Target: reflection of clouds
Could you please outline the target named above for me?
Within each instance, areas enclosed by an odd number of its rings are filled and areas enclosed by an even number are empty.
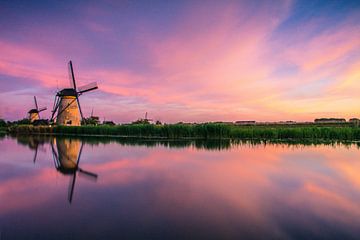
[[[295,229],[314,236],[321,237],[332,231],[339,231],[344,234],[355,232],[355,226],[359,225],[360,209],[358,202],[360,195],[358,173],[360,169],[358,161],[360,153],[356,147],[311,146],[300,148],[285,147],[285,145],[242,145],[223,151],[214,151],[198,150],[192,147],[179,149],[162,147],[151,148],[110,144],[91,147],[85,145],[81,162],[82,167],[99,175],[97,185],[79,178],[80,183],[75,192],[76,197],[75,206],[81,206],[82,212],[92,208],[92,214],[105,214],[109,218],[116,214],[120,216],[126,206],[130,207],[127,213],[134,217],[135,222],[142,218],[146,223],[165,219],[171,224],[179,227],[206,226],[219,231],[228,231],[229,236],[236,236],[240,231],[254,237],[266,233],[282,238],[296,237]],[[37,165],[41,169],[34,169],[33,174],[20,173],[10,178],[0,180],[0,199],[10,204],[2,204],[0,209],[3,214],[41,208],[45,206],[66,204],[66,191],[69,178],[57,173],[53,166]],[[13,145],[3,151],[16,151],[20,147]],[[320,228],[324,228],[324,233],[319,233]],[[338,225],[337,229],[328,227]]]
[[[177,215],[178,211],[171,206],[177,206],[187,209],[197,207],[206,209],[217,218],[216,211],[209,210],[215,205],[220,209],[226,206],[233,210],[232,214],[240,213],[249,217],[250,221],[255,221],[265,225],[271,223],[270,218],[277,217],[272,208],[282,211],[282,207],[303,212],[302,218],[315,216],[328,222],[336,222],[354,225],[359,224],[357,219],[360,215],[360,208],[357,203],[360,189],[356,188],[359,178],[354,173],[360,170],[360,166],[354,160],[359,155],[355,147],[348,150],[343,148],[333,148],[329,146],[294,149],[285,148],[275,145],[265,147],[243,148],[232,149],[231,151],[217,152],[195,151],[191,149],[186,149],[175,151],[149,149],[147,157],[130,160],[125,158],[111,162],[97,165],[97,171],[102,172],[102,185],[116,185],[119,181],[123,185],[158,179],[159,183],[154,190],[156,194],[153,206],[161,211]],[[219,159],[209,161],[208,157]],[[280,216],[286,219],[289,215]],[[349,175],[348,168],[352,169]]]
[[[307,183],[304,187],[303,191],[308,195],[312,195],[309,199],[308,204],[315,213],[319,216],[324,217],[327,219],[335,219],[341,222],[353,223],[355,224],[359,221],[354,219],[359,217],[360,213],[360,208],[357,202],[353,201],[356,199],[351,199],[351,197],[341,193],[336,192],[332,189],[321,187],[313,183]]]
[[[0,190],[0,196],[2,203],[0,208],[0,212],[3,214],[11,212],[15,212],[24,210],[31,209],[41,208],[42,205],[49,201],[54,200],[54,196],[60,196],[65,193],[65,189],[61,190],[59,186],[56,186],[57,181],[53,181],[56,174],[53,169],[46,169],[41,170],[36,170],[36,173],[30,174],[26,173],[22,176],[15,176],[12,178],[5,181],[1,181]],[[51,179],[55,185],[48,184]]]

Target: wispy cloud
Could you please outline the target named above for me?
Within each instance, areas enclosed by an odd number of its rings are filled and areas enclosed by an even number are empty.
[[[356,106],[360,101],[356,96],[360,57],[360,34],[358,16],[359,11],[351,9],[339,20],[321,8],[316,9],[319,16],[306,19],[297,16],[298,5],[290,1],[279,1],[275,4],[266,1],[248,2],[214,2],[205,5],[199,2],[184,3],[180,6],[169,4],[164,8],[141,9],[141,5],[129,4],[99,6],[95,3],[73,7],[80,14],[64,19],[63,13],[48,17],[49,23],[45,21],[35,24],[21,35],[21,28],[6,29],[0,37],[0,64],[1,84],[8,85],[16,78],[21,78],[33,84],[35,88],[54,89],[68,86],[66,63],[70,58],[74,60],[77,76],[80,82],[98,81],[101,94],[93,99],[92,105],[107,108],[107,117],[119,121],[127,121],[148,111],[164,121],[200,121],[250,119],[263,120],[278,120],[282,119],[309,120],[318,115],[351,117],[356,111]],[[9,94],[0,93],[0,103],[9,102]],[[23,106],[11,111],[19,113],[28,111]],[[7,118],[15,118],[12,112]],[[84,95],[84,102],[90,102]]]

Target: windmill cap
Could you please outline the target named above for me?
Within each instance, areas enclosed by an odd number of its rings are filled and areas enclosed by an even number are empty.
[[[32,109],[27,113],[38,113],[38,110],[36,109]]]
[[[77,96],[77,93],[75,89],[71,88],[67,88],[63,89],[56,94],[59,96]]]

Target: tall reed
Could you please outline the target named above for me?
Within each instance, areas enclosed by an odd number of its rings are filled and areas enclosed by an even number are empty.
[[[360,128],[353,126],[344,126],[340,127],[328,126],[241,126],[210,123],[202,124],[170,124],[162,125],[140,124],[127,124],[111,126],[106,125],[96,126],[57,126],[53,127],[25,125],[16,125],[9,128],[10,132],[18,134],[42,134],[87,135],[118,136],[141,137],[164,138],[172,139],[183,138],[218,139],[309,139],[340,140],[360,140]]]

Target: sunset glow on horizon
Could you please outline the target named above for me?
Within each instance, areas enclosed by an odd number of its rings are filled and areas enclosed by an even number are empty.
[[[84,115],[89,116],[92,110],[100,119],[112,120],[119,123],[130,122],[143,117],[147,111],[149,118],[163,122],[194,122],[247,120],[266,121],[311,121],[315,118],[326,117],[360,118],[360,1],[148,1],[110,1],[82,1],[75,3],[68,1],[41,2],[11,1],[0,1],[0,118],[15,120],[24,118],[33,105],[33,95],[37,96],[39,105],[49,108],[40,116],[49,119],[56,91],[69,86],[67,63],[72,59],[78,84],[83,85],[96,81],[100,89],[80,96]]]

